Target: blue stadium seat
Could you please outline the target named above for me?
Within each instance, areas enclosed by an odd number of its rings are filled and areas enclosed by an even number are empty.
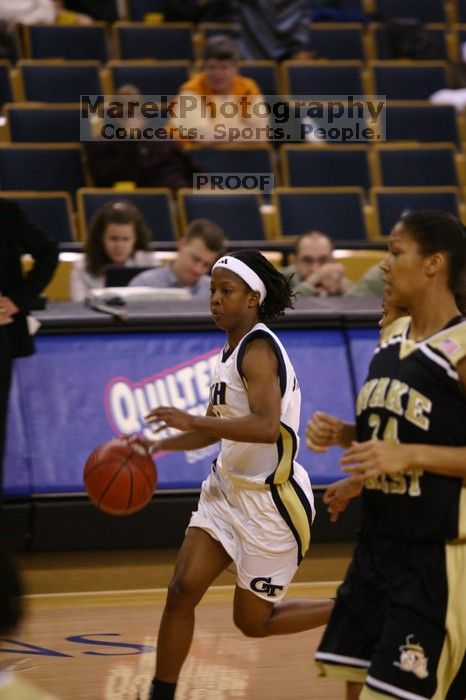
[[[425,23],[434,22],[447,22],[448,19],[446,15],[445,4],[442,0],[375,0],[375,12],[385,20],[393,18],[415,18]]]
[[[18,103],[8,103],[4,108],[9,138],[11,142],[62,142],[67,143],[80,141],[80,123],[81,111],[78,105]]]
[[[376,159],[376,170],[378,174],[378,184],[382,186],[406,186],[410,187],[419,186],[459,186],[457,167],[455,161],[455,148],[453,144],[432,143],[419,145],[394,145],[386,144],[375,147],[374,152]]]
[[[335,242],[342,241],[367,240],[367,230],[363,209],[364,205],[363,190],[355,187],[337,188],[276,188],[272,196],[272,201],[275,205],[277,214],[280,237],[296,236],[313,229],[323,231]]]
[[[287,95],[300,96],[333,96],[360,95],[364,93],[361,73],[363,62],[353,61],[334,61],[322,64],[310,62],[284,61],[280,67],[282,74],[282,92]]]
[[[114,93],[121,86],[129,83],[135,85],[144,95],[161,96],[172,96],[177,94],[181,85],[189,79],[190,62],[185,61],[110,61],[107,65],[112,83]]]
[[[461,141],[455,108],[451,105],[435,105],[422,101],[414,101],[398,102],[387,102],[385,125],[386,131],[385,136],[387,141],[452,142],[459,148]]]
[[[332,147],[307,144],[289,145],[285,144],[280,147],[280,162],[283,185],[291,187],[318,187],[355,186],[367,189],[371,186],[371,178],[369,164],[369,148],[365,145],[332,145]]]
[[[374,93],[386,96],[387,100],[427,100],[435,91],[448,87],[447,62],[423,61],[414,61],[409,64],[395,61],[371,61],[369,65],[373,78]]]
[[[429,47],[429,60],[448,60],[447,32],[446,25],[428,25],[423,28],[433,45]],[[389,60],[395,57],[391,55],[389,44],[387,40],[387,32],[384,26],[376,24],[371,26],[370,30],[372,34],[376,53],[375,57],[379,60]]]
[[[41,59],[58,58],[70,60],[97,60],[105,63],[109,57],[109,51],[106,24],[102,22],[95,22],[90,26],[52,24],[24,25],[25,39],[28,57],[34,59]]]
[[[239,64],[239,70],[242,75],[256,81],[259,86],[263,96],[271,95],[275,95],[279,92],[278,83],[278,78],[276,64],[274,61],[265,60],[263,61],[241,61]]]
[[[10,72],[11,66],[9,62],[5,60],[0,60],[0,107],[9,102],[13,101],[13,92],[11,83]]]
[[[355,23],[321,23],[311,24],[309,29],[310,35],[310,48],[315,51],[318,58],[326,58],[332,60],[364,60],[365,56],[363,41],[362,25]]]
[[[79,103],[82,95],[98,95],[103,93],[100,75],[100,64],[96,61],[68,61],[64,63],[30,60],[20,60],[17,65],[22,80],[24,99],[29,101],[44,102]]]
[[[73,216],[73,208],[70,195],[66,192],[26,192],[10,191],[1,193],[0,196],[13,201],[20,207],[28,220],[36,224],[58,242],[72,242],[76,240],[76,234]]]
[[[193,25],[189,23],[179,23],[171,22],[166,24],[154,25],[142,23],[115,22],[113,26],[113,35],[115,46],[115,54],[118,59],[188,60],[193,61],[195,57],[192,37],[193,31]]]
[[[261,201],[260,195],[252,192],[194,192],[188,189],[180,189],[177,194],[183,230],[193,219],[202,218],[210,219],[222,227],[230,241],[258,241],[266,238],[266,232],[260,209]]]

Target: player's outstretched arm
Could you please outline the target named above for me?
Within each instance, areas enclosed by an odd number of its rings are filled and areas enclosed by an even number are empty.
[[[317,410],[313,415],[306,425],[306,443],[308,448],[315,452],[325,452],[329,447],[334,446],[349,447],[356,438],[356,425],[347,423],[336,417]]]

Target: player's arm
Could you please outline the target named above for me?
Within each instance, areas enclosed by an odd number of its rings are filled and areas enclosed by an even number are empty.
[[[278,439],[280,427],[280,408],[281,398],[278,377],[278,361],[274,350],[267,340],[259,338],[250,342],[245,349],[242,368],[247,389],[250,413],[244,417],[230,418],[221,418],[211,415],[195,416],[175,408],[159,407],[150,412],[146,418],[147,422],[158,424],[155,432],[171,427],[187,432],[192,431],[217,440],[222,438],[235,441],[257,443],[274,443]],[[173,449],[171,441],[168,448],[164,440],[164,449]],[[183,447],[174,449],[187,449]]]
[[[128,438],[128,442],[137,442],[145,447],[149,452],[154,453],[162,451],[186,451],[198,449],[209,446],[218,442],[218,438],[192,430],[186,432],[182,432],[176,435],[165,438],[159,438],[149,439],[139,435],[133,435]],[[205,416],[214,416],[212,407],[209,403]]]

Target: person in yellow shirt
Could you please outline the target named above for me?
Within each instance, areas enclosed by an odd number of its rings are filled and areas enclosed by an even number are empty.
[[[253,80],[239,74],[239,55],[235,42],[227,35],[215,35],[206,40],[202,56],[202,70],[181,86],[180,90],[169,111],[170,119],[168,127],[170,135],[179,138],[185,145],[192,142],[210,147],[215,144],[230,143],[248,143],[267,140],[269,130],[267,109],[258,84]]]

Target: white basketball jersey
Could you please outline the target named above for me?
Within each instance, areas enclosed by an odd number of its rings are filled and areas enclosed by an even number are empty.
[[[276,443],[246,443],[222,439],[221,450],[216,466],[218,476],[234,483],[253,482],[257,483],[282,484],[291,478],[299,445],[298,433],[300,414],[301,393],[293,367],[283,346],[275,334],[265,324],[257,323],[232,352],[226,347],[218,357],[210,390],[210,402],[217,416],[228,418],[239,417],[251,414],[242,369],[242,362],[247,344],[258,337],[266,337],[273,344],[278,360],[278,378],[281,392],[280,435]]]

